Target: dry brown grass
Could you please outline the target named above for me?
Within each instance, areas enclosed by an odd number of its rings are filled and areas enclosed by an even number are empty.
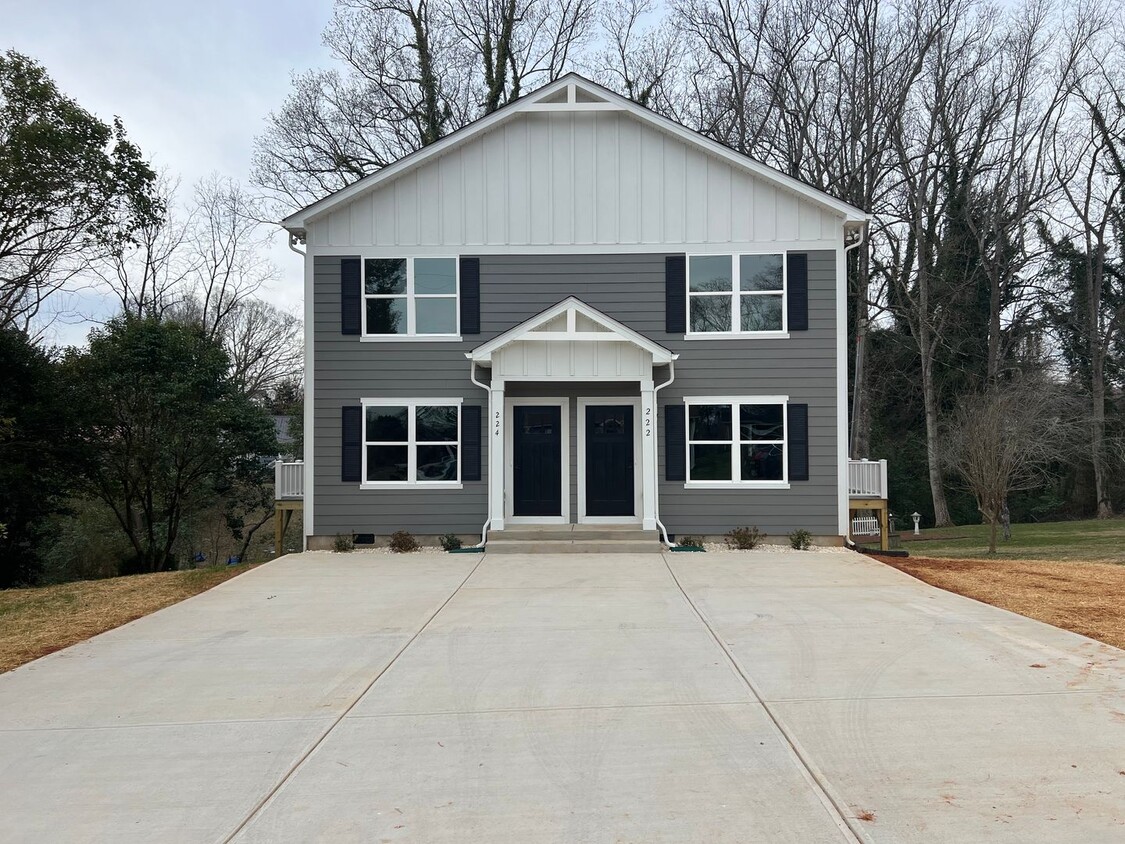
[[[44,587],[0,591],[0,673],[79,642],[202,592],[253,567],[246,565],[138,575],[91,581],[83,581]]]
[[[876,557],[881,561],[932,585],[970,597],[1125,649],[1125,566],[1102,563],[1074,562],[1045,562],[1025,560],[976,560]]]

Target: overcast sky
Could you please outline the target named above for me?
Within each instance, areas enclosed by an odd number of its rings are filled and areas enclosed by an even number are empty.
[[[181,175],[184,188],[212,172],[248,181],[253,138],[262,129],[265,116],[280,105],[288,91],[291,72],[327,65],[330,59],[319,38],[331,14],[332,0],[198,0],[188,3],[154,0],[0,0],[0,49],[14,49],[41,61],[63,92],[106,121],[119,114],[131,137],[156,166]],[[271,256],[284,274],[270,296],[277,305],[296,310],[301,303],[301,265],[279,234]],[[82,342],[89,325],[57,325],[48,338],[61,343]],[[78,310],[92,313],[107,306],[86,297],[74,304]]]

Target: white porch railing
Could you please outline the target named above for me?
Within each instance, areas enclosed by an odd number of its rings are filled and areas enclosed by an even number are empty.
[[[864,460],[848,460],[848,480],[849,498],[863,498],[886,499],[888,486],[887,481],[887,460],[870,461]]]
[[[274,463],[275,473],[275,500],[296,499],[303,499],[304,475],[304,468],[303,461],[285,462],[279,460]]]

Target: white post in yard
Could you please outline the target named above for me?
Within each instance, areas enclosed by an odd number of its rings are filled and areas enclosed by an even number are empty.
[[[921,514],[916,511],[912,515],[914,526],[913,532],[915,536],[920,535],[920,524]]]
[[[641,400],[641,418],[638,423],[640,427],[642,470],[642,528],[647,531],[657,529],[656,519],[657,471],[656,467],[655,402],[654,383],[650,380],[640,382]]]

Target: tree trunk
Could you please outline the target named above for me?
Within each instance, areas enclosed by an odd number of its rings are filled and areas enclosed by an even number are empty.
[[[997,553],[997,533],[998,531],[997,518],[994,514],[990,519],[989,554],[993,555]]]
[[[1105,386],[1103,368],[1095,362],[1092,378],[1091,449],[1097,507],[1097,518],[1104,519],[1112,517],[1114,513],[1108,490],[1105,445]]]
[[[926,425],[926,445],[928,470],[934,513],[934,527],[947,527],[952,525],[943,484],[941,462],[938,448],[939,432],[939,414],[937,397],[933,376],[933,349],[924,319],[921,319],[919,331],[922,383]]]

